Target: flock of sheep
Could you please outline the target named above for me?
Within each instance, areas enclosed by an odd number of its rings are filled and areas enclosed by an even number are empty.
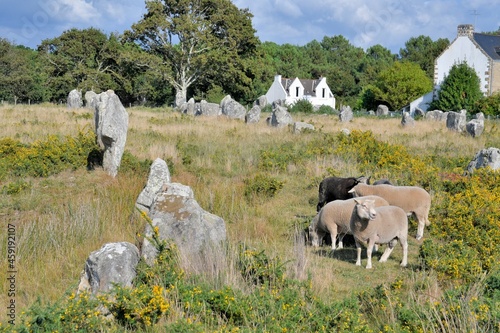
[[[377,250],[377,245],[388,244],[379,261],[385,263],[398,241],[399,241],[403,249],[403,258],[401,264],[404,268],[407,264],[408,246],[408,216],[414,215],[418,222],[416,240],[423,238],[424,226],[430,224],[428,217],[431,204],[431,195],[425,190],[416,186],[394,186],[387,180],[380,180],[370,185],[370,178],[362,176],[357,178],[351,177],[346,178],[334,177],[327,177],[320,183],[317,210],[317,214],[313,219],[308,229],[313,247],[321,247],[324,236],[329,233],[332,240],[332,250],[343,247],[343,239],[346,234],[352,234],[355,240],[357,252],[356,265],[361,266],[361,244],[367,248],[367,269],[372,268],[372,250]]]

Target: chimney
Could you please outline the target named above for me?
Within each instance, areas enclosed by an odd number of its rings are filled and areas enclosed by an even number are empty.
[[[458,25],[457,32],[457,36],[472,36],[474,32],[474,26],[471,24],[461,24],[463,25]]]

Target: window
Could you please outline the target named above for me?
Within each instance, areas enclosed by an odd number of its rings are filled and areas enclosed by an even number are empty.
[[[296,87],[296,97],[299,97],[299,87]]]
[[[326,96],[326,90],[324,87],[322,90],[322,98],[325,98]]]

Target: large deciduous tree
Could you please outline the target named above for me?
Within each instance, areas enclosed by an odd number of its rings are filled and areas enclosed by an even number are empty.
[[[429,36],[419,35],[421,36],[410,38],[405,44],[405,48],[400,49],[399,55],[401,60],[407,60],[416,63],[427,73],[428,77],[432,79],[434,76],[434,61],[444,50],[450,44],[448,39],[441,38],[433,42]]]
[[[16,103],[18,101],[25,103],[30,102],[40,102],[47,101],[49,97],[48,89],[45,84],[47,77],[41,68],[37,53],[33,50],[22,46],[17,46],[4,39],[0,38],[0,100],[4,100]]]
[[[453,65],[448,74],[444,79],[440,87],[438,94],[438,98],[431,103],[430,107],[433,109],[438,109],[446,111],[465,109],[472,112],[476,106],[477,102],[483,98],[483,94],[480,89],[480,80],[475,70],[464,62],[462,63]]]
[[[175,105],[179,105],[187,99],[188,89],[196,82],[206,82],[208,78],[217,80],[216,75],[225,79],[221,81],[231,80],[230,84],[232,88],[242,89],[251,86],[252,80],[247,60],[253,55],[259,42],[251,23],[252,14],[246,9],[240,10],[229,0],[147,0],[146,5],[147,11],[138,23],[133,24],[130,31],[125,32],[126,39],[135,42],[149,53],[157,55],[163,60],[163,64],[171,69],[165,73],[166,78],[176,91],[176,98]]]
[[[45,61],[46,69],[49,74],[49,79],[47,83],[52,92],[52,99],[56,101],[65,100],[69,92],[74,89],[91,90],[98,92],[113,89],[120,96],[128,88],[120,72],[117,61],[121,54],[121,44],[115,35],[108,36],[96,28],[83,29],[85,30],[73,29],[66,31],[59,37],[44,40],[38,48],[39,54]]]
[[[398,61],[385,70],[381,71],[373,85],[365,90],[365,94],[372,95],[372,100],[378,101],[388,105],[393,110],[398,110],[408,104],[413,100],[431,91],[432,91],[432,83],[431,79],[427,77],[425,72],[417,64],[406,61],[402,62]]]

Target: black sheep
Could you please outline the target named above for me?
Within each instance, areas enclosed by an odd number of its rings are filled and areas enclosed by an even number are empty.
[[[319,186],[319,192],[317,208],[317,212],[327,203],[336,200],[344,200],[352,198],[354,196],[350,193],[348,193],[353,187],[359,183],[367,183],[368,181],[367,177],[361,176],[357,178],[351,177],[344,178],[331,176],[333,177],[328,177],[322,180]]]

